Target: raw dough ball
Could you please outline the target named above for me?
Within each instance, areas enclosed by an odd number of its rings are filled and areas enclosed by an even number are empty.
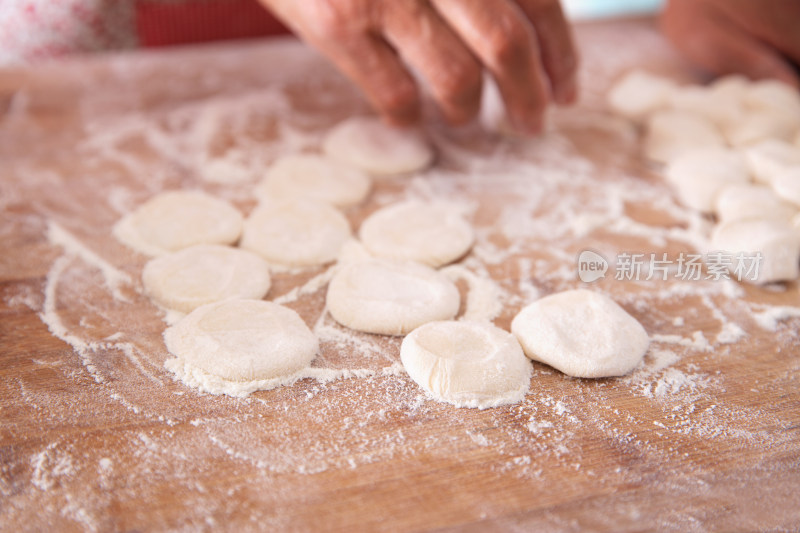
[[[800,273],[800,237],[794,229],[791,221],[781,219],[772,218],[768,219],[749,219],[730,222],[717,226],[712,234],[709,248],[714,252],[719,251],[734,255],[732,266],[736,264],[735,255],[740,253],[749,254],[761,253],[762,258],[755,281],[751,276],[742,277],[742,281],[754,283],[766,283],[796,279]]]
[[[645,155],[650,159],[657,162],[666,163],[688,151],[702,148],[723,147],[725,143],[717,128],[709,121],[699,116],[686,112],[669,110],[656,112],[648,119],[645,141]]]
[[[612,110],[618,114],[636,120],[642,119],[654,112],[667,106],[673,92],[678,86],[671,80],[654,75],[644,71],[630,71],[612,87],[608,94],[608,102]]]
[[[536,301],[521,310],[512,322],[511,330],[517,337],[525,353],[529,358],[549,365],[571,376],[593,378],[625,375],[636,367],[645,355],[649,344],[649,336],[639,322],[607,296],[587,290],[570,290],[551,295]]]
[[[349,207],[360,203],[365,199],[371,187],[371,179],[362,171],[327,157],[313,154],[296,154],[279,158],[269,169],[266,176],[256,189],[256,194],[261,200],[306,198],[330,204],[337,207]]]
[[[457,288],[445,275],[419,263],[375,259],[347,265],[337,272],[329,284],[327,295],[327,307],[336,321],[355,330],[386,335],[402,335],[427,322],[452,319],[459,310],[460,296]]]
[[[529,388],[532,367],[515,337],[511,334],[488,323],[453,321],[439,321],[422,325],[406,336],[401,345],[401,360],[410,377],[421,387],[436,399],[462,407],[486,408],[518,402],[523,399]]]
[[[432,164],[434,153],[430,146],[416,130],[394,128],[385,124],[375,117],[355,117],[344,121],[333,128],[328,134],[323,143],[323,150],[328,156],[375,175],[389,175],[409,173],[424,169]]]
[[[744,153],[754,179],[759,182],[770,184],[776,176],[794,166],[800,166],[800,148],[787,142],[776,139],[767,139],[746,149]]]
[[[219,245],[197,245],[153,259],[146,264],[142,276],[145,290],[152,300],[163,307],[187,313],[202,305],[231,298],[260,299],[266,295],[271,285],[271,281],[267,263],[260,257],[248,251]]]
[[[114,228],[114,234],[122,243],[146,255],[155,256],[185,248],[197,244],[233,244],[239,237],[242,230],[242,217],[238,210],[226,202],[199,191],[170,191],[161,193],[147,201],[117,223]]]
[[[796,206],[800,206],[800,164],[776,175],[772,181],[772,187],[776,194],[780,197]]]
[[[726,185],[734,183],[748,183],[750,178],[747,166],[742,155],[736,152],[723,148],[707,148],[689,151],[675,158],[668,164],[665,174],[667,178],[676,188],[681,200],[686,206],[705,212],[712,212],[714,208],[714,202],[719,191]]]
[[[295,200],[279,203],[266,202],[258,206],[246,220],[241,242],[241,247],[254,251],[276,266],[295,267],[321,265],[335,260],[343,243],[349,238],[351,233],[348,221],[339,211],[329,205],[308,200]]]
[[[318,340],[295,311],[274,303],[260,300],[240,300],[236,299],[209,304],[197,308],[175,325],[165,331],[164,336],[168,350],[177,357],[209,374],[233,381],[244,381],[274,379],[289,377],[310,365],[319,349]]]
[[[474,239],[473,230],[454,206],[441,203],[426,203],[411,201],[391,205],[376,211],[362,223],[359,233],[361,241],[372,254],[381,257],[412,260],[436,267],[449,263],[463,256],[472,246]]]
[[[752,218],[781,218],[788,219],[794,216],[797,211],[795,207],[780,199],[770,187],[764,185],[748,184],[734,184],[723,187],[719,192],[715,201],[715,211],[718,222],[728,222]]]

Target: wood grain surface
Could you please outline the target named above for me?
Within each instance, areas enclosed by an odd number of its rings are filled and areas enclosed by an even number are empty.
[[[250,531],[797,531],[800,527],[800,300],[796,283],[763,288],[722,280],[616,280],[612,274],[588,288],[607,293],[641,321],[654,340],[642,367],[624,378],[580,381],[535,363],[530,392],[521,404],[478,411],[431,401],[398,367],[400,339],[353,333],[335,324],[324,312],[324,289],[312,286],[322,269],[276,274],[270,300],[312,281],[296,298],[284,298],[320,335],[323,350],[315,365],[338,377],[327,382],[309,379],[242,399],[202,393],[176,380],[164,367],[163,314],[144,297],[139,277],[146,258],[124,248],[109,233],[119,218],[162,189],[199,188],[228,199],[247,214],[254,204],[253,187],[269,163],[283,153],[317,150],[324,131],[345,117],[370,111],[356,91],[318,56],[291,40],[81,58],[62,63],[0,71],[0,529],[7,531]],[[493,280],[496,324],[507,329],[517,310],[540,295],[582,286],[575,273],[576,254],[588,247],[610,257],[622,252],[683,254],[697,251],[708,221],[678,205],[668,187],[639,157],[637,128],[606,113],[602,96],[612,81],[628,68],[644,67],[684,80],[703,81],[674,55],[648,21],[615,21],[576,28],[583,52],[582,101],[576,108],[555,111],[550,132],[536,140],[510,139],[476,126],[450,131],[430,109],[427,130],[439,154],[436,167],[421,175],[378,180],[367,203],[346,213],[354,227],[377,207],[405,198],[444,198],[466,205],[477,231],[476,247],[460,264],[480,280]],[[487,285],[458,283],[465,299]]]

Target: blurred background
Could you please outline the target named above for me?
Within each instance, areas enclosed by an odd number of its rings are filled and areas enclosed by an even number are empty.
[[[30,63],[54,59],[73,54],[141,47],[165,46],[240,38],[249,38],[286,33],[285,28],[279,23],[255,0],[0,0],[0,66]],[[661,0],[563,0],[565,9],[571,18],[578,20],[607,17],[639,15],[656,12]]]
[[[630,16],[651,14],[657,12],[663,2],[662,0],[562,0],[563,5],[570,18],[575,20],[601,18],[620,16]]]

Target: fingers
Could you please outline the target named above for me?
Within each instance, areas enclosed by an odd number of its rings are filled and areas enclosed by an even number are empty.
[[[800,65],[800,30],[797,25],[800,21],[800,3],[796,0],[772,0],[767,10],[765,6],[750,0],[710,0],[718,11],[724,14],[727,18],[759,39],[777,49],[797,65]]]
[[[420,97],[414,80],[397,54],[388,43],[378,36],[368,33],[349,36],[345,39],[327,44],[323,50],[338,67],[359,86],[379,114],[390,123],[400,126],[409,125],[418,121],[420,113]]]
[[[398,125],[408,125],[418,120],[420,109],[420,100],[415,81],[395,51],[376,31],[380,17],[376,2],[367,0],[346,2],[337,2],[318,0],[306,0],[299,2],[292,0],[259,0],[266,5],[299,35],[327,57],[360,88],[377,112],[389,122]]]
[[[674,45],[686,55],[688,59],[716,74],[741,73],[753,79],[775,78],[797,87],[800,81],[792,66],[774,49],[756,38],[716,10],[694,0],[672,0],[663,14],[662,23],[664,33],[672,40]]]
[[[508,0],[496,0],[491,3],[491,10],[487,11],[486,1],[481,0],[432,0],[436,9],[490,72],[496,81],[504,100],[509,117],[513,125],[522,132],[534,134],[542,131],[543,113],[548,101],[548,90],[533,28],[517,4]]]
[[[525,13],[535,30],[544,68],[548,75],[554,100],[561,105],[573,104],[577,97],[577,76],[578,56],[570,28],[559,1],[555,0],[516,0]]]
[[[474,117],[479,108],[483,69],[488,70],[496,81],[512,124],[521,132],[534,134],[541,132],[544,112],[551,94],[558,103],[568,103],[575,99],[575,67],[577,62],[572,39],[558,0],[493,0],[347,0],[260,0],[331,60],[361,88],[378,112],[394,124],[406,124],[416,121],[420,111],[420,97],[413,77],[406,67],[413,67],[427,82],[433,96],[449,121],[462,124]]]
[[[474,118],[480,106],[482,71],[480,64],[452,30],[428,4],[420,1],[402,2],[387,2],[381,25],[386,38],[408,64],[416,69],[427,81],[433,96],[449,122],[456,124],[462,124]]]

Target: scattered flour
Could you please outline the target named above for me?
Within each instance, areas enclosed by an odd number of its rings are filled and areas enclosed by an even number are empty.
[[[58,386],[70,389],[70,401],[26,378],[3,384],[13,406],[28,410],[32,425],[76,428],[21,454],[10,451],[7,471],[22,472],[13,486],[0,471],[0,494],[9,501],[0,511],[5,523],[42,529],[56,519],[81,529],[105,529],[115,500],[159,497],[153,475],[175,480],[198,520],[186,528],[211,528],[226,511],[225,501],[260,491],[263,505],[252,508],[252,519],[267,529],[287,528],[270,509],[282,508],[281,496],[271,490],[289,474],[307,475],[417,457],[447,462],[477,448],[488,480],[510,478],[537,488],[568,478],[609,488],[650,481],[649,474],[627,460],[629,454],[682,468],[687,477],[709,479],[704,443],[717,442],[751,452],[786,445],[779,434],[763,434],[763,427],[789,427],[783,415],[731,404],[724,394],[727,365],[742,362],[736,348],[760,331],[796,330],[800,307],[752,304],[753,296],[731,281],[601,281],[589,288],[609,293],[656,334],[643,364],[626,377],[602,381],[570,379],[536,364],[531,389],[519,404],[469,413],[429,400],[404,372],[399,362],[400,340],[353,332],[334,323],[324,308],[324,288],[336,267],[307,278],[307,273],[287,271],[276,276],[277,301],[297,310],[321,341],[321,352],[313,367],[290,378],[294,385],[243,396],[269,383],[220,383],[169,358],[161,340],[163,318],[142,294],[137,276],[142,264],[112,255],[112,237],[95,237],[144,200],[177,184],[203,188],[243,208],[254,201],[252,190],[263,169],[280,155],[318,150],[324,131],[341,118],[366,112],[366,106],[346,84],[296,47],[284,69],[251,69],[252,55],[225,52],[211,58],[223,70],[199,75],[197,69],[164,70],[156,56],[115,58],[107,82],[120,89],[98,99],[96,90],[76,103],[76,120],[64,127],[80,158],[70,154],[70,165],[50,166],[36,157],[4,167],[16,187],[0,195],[2,215],[22,228],[45,223],[49,240],[63,252],[41,271],[48,273],[42,287],[5,289],[2,298],[36,308],[44,325],[74,353],[36,354],[30,364],[51,373]],[[470,216],[477,232],[473,252],[447,272],[468,285],[464,316],[506,326],[519,307],[551,292],[581,287],[574,268],[577,253],[590,245],[609,258],[624,250],[687,252],[704,249],[708,221],[677,204],[666,186],[629,161],[636,145],[635,130],[600,110],[605,83],[660,45],[645,33],[643,48],[624,46],[630,35],[604,34],[606,46],[588,47],[582,75],[585,97],[575,111],[557,110],[549,133],[536,141],[498,139],[470,129],[459,132],[433,126],[429,134],[438,151],[438,167],[414,176],[380,180],[369,207],[420,197],[427,199],[480,198]],[[35,139],[48,156],[63,152],[63,140],[55,142],[34,127],[28,110],[40,105],[34,91],[14,95],[14,139],[0,127],[4,141]],[[584,444],[601,436],[624,457],[616,469],[594,467]],[[157,87],[169,105],[149,107],[135,80],[182,82]],[[223,494],[205,480],[214,468],[223,468],[254,485],[225,484]],[[320,96],[312,105],[289,97],[311,70],[322,78],[306,88]],[[114,430],[89,440],[80,420],[100,415]],[[20,218],[6,206],[30,203],[38,220]],[[597,148],[580,142],[581,129],[604,132]],[[753,391],[769,391],[776,383],[753,379]],[[592,150],[603,149],[611,164],[596,163]],[[696,320],[707,315],[713,323],[699,332]],[[91,179],[92,191],[74,187],[79,179]],[[74,80],[76,88],[99,86],[92,80]],[[709,357],[723,343],[730,356]],[[772,295],[785,302],[797,288]],[[360,221],[367,212],[347,212],[351,221]],[[794,386],[794,372],[776,385]],[[480,511],[492,516],[496,509],[488,501]],[[642,216],[640,206],[652,207],[653,219]],[[126,484],[112,481],[125,471]],[[679,495],[694,493],[682,483]],[[41,262],[38,249],[28,259]]]

